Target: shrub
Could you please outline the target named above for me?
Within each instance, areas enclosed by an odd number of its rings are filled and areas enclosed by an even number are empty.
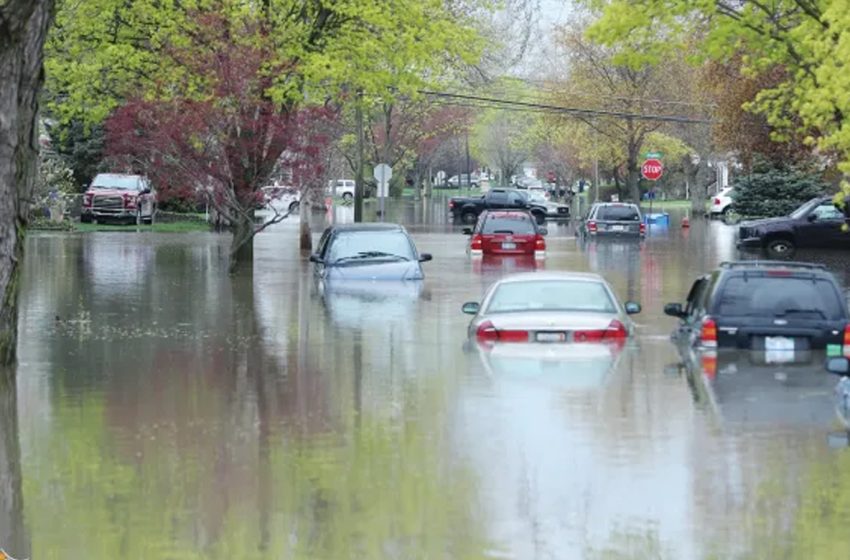
[[[830,188],[821,178],[820,174],[799,168],[791,167],[778,167],[761,160],[755,164],[751,173],[737,178],[732,184],[733,189],[732,194],[735,211],[742,216],[757,217],[786,216],[806,201],[829,192]]]

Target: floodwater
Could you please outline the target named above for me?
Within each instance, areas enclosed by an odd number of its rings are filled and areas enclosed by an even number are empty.
[[[754,369],[739,361],[706,373],[706,364],[683,360],[669,339],[674,321],[661,313],[665,301],[682,301],[696,275],[736,256],[733,227],[697,219],[684,231],[675,213],[670,227],[654,227],[645,243],[578,244],[569,225],[549,224],[547,270],[599,271],[623,298],[642,302],[638,339],[619,353],[602,348],[510,347],[487,352],[463,347],[468,317],[460,313],[461,303],[475,299],[499,275],[535,266],[512,260],[471,263],[464,253],[465,237],[446,220],[444,203],[390,206],[389,219],[407,222],[420,251],[434,254],[423,286],[411,288],[381,286],[320,293],[312,284],[310,264],[297,252],[297,222],[285,223],[256,237],[254,270],[231,277],[226,273],[227,236],[214,234],[41,234],[29,236],[21,294],[20,341],[16,385],[5,380],[0,387],[0,546],[15,556],[37,559],[567,559],[850,558],[850,451],[833,411],[831,391],[837,380],[819,367]],[[850,261],[840,254],[816,253],[804,257],[826,262],[846,285],[850,279]],[[350,208],[338,208],[336,220],[351,220]]]

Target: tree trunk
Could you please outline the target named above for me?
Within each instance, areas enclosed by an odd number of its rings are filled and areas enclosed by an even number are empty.
[[[15,360],[17,325],[17,300],[20,266],[23,255],[23,240],[35,177],[38,146],[38,94],[43,82],[43,46],[53,13],[53,0],[8,0],[0,5],[0,108],[0,299],[0,363],[11,363]]]
[[[253,257],[254,222],[250,216],[239,215],[232,223],[233,234],[230,253],[230,272],[232,273],[244,265],[252,263]]]
[[[0,367],[0,546],[15,557],[22,558],[29,557],[29,547],[23,520],[23,500],[21,478],[20,449],[19,445],[16,385],[13,370]]]
[[[312,201],[308,198],[302,202],[300,213],[299,236],[299,247],[302,253],[312,253],[312,237],[310,223],[310,219],[312,215]]]
[[[640,190],[639,186],[640,172],[638,165],[639,146],[637,142],[630,141],[628,148],[627,171],[627,183],[628,191],[633,202],[639,203],[640,199]]]
[[[699,187],[698,181],[699,165],[694,165],[689,154],[683,157],[682,162],[686,177],[687,184],[689,185],[691,207],[692,215],[697,216],[702,215],[705,210],[703,195],[703,189]]]

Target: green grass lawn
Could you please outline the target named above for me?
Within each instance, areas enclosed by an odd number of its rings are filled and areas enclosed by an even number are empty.
[[[72,231],[81,232],[121,231],[126,232],[147,232],[170,233],[181,233],[197,231],[210,231],[209,225],[203,222],[193,221],[176,221],[172,222],[155,223],[152,225],[142,225],[138,226],[132,225],[100,224],[74,222]]]

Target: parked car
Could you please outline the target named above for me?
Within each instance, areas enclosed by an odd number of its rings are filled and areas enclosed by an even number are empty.
[[[527,197],[530,203],[543,206],[546,210],[546,217],[549,219],[568,219],[570,216],[570,209],[568,205],[551,201],[551,199],[546,197],[543,191],[537,190],[529,190],[527,193]]]
[[[432,260],[432,255],[425,253],[419,253],[406,230],[401,225],[378,223],[359,223],[353,224],[331,226],[326,229],[320,239],[316,252],[310,256],[310,261],[315,263],[315,276],[324,280],[420,280],[425,277],[420,263]]]
[[[450,188],[458,188],[459,186],[466,187],[478,188],[480,181],[479,177],[473,173],[471,177],[465,173],[459,176],[455,175],[450,177],[447,182]]]
[[[480,216],[474,228],[464,228],[463,233],[470,236],[468,247],[469,254],[473,256],[492,255],[529,255],[539,258],[545,257],[546,245],[544,236],[548,233],[546,229],[538,225],[534,216],[527,210],[485,210]]]
[[[81,214],[81,222],[88,223],[95,221],[118,221],[128,223],[139,224],[143,223],[152,224],[155,218],[157,203],[156,193],[147,177],[140,175],[109,173],[101,173],[96,175],[89,187],[83,195]]]
[[[355,195],[355,180],[348,180],[340,179],[338,180],[333,180],[329,181],[328,189],[328,193],[335,197],[341,198],[345,201],[348,202],[353,200]]]
[[[464,197],[455,197],[450,199],[448,204],[450,213],[455,221],[459,221],[465,224],[471,225],[477,222],[479,216],[484,210],[501,209],[523,209],[531,211],[538,223],[543,224],[546,219],[546,207],[529,201],[523,192],[513,189],[492,189],[481,196],[472,198]]]
[[[462,308],[463,312],[474,316],[468,327],[468,337],[481,343],[512,342],[543,342],[550,343],[583,342],[622,343],[634,334],[635,327],[628,315],[641,312],[640,305],[633,302],[621,303],[608,283],[598,274],[559,272],[535,272],[508,276],[497,282],[487,291],[482,302],[466,302]]]
[[[737,247],[744,250],[752,249],[765,251],[769,256],[776,258],[792,257],[797,248],[850,249],[850,233],[844,231],[845,217],[844,212],[835,206],[831,196],[822,196],[806,202],[786,217],[770,218],[739,223]]]
[[[813,351],[817,350],[835,353],[850,352],[850,319],[842,290],[836,279],[823,265],[766,261],[741,261],[721,264],[719,268],[697,279],[690,290],[685,304],[669,303],[664,308],[665,314],[680,319],[672,338],[683,345],[710,349],[731,348],[750,351],[750,359],[755,363],[809,363],[813,358]]]
[[[724,215],[731,211],[733,207],[733,201],[732,196],[733,190],[730,186],[726,188],[722,189],[712,198],[709,214],[713,217]]]
[[[583,236],[591,238],[608,237],[628,237],[637,239],[642,238],[646,235],[646,227],[639,207],[632,203],[606,202],[608,203],[596,203],[592,205],[580,227],[580,232]]]
[[[834,395],[835,411],[838,417],[846,429],[850,430],[850,358],[833,356],[827,359],[826,368],[829,372],[841,377],[834,389]],[[848,433],[848,445],[850,445],[850,433]]]
[[[288,212],[293,213],[298,211],[300,205],[301,195],[300,189],[290,186],[271,185],[262,188],[262,205],[264,209],[269,209],[279,213],[283,213]]]

